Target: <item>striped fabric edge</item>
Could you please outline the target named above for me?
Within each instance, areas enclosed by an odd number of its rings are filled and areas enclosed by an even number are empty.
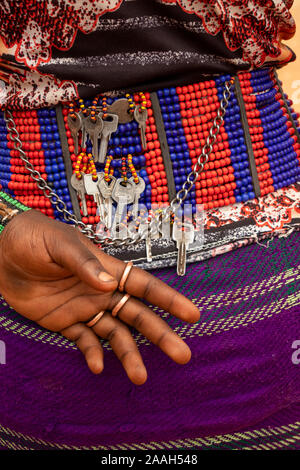
[[[172,328],[182,339],[186,339],[197,337],[209,336],[245,326],[267,319],[279,314],[284,310],[293,308],[300,305],[300,292],[290,292],[288,295],[279,297],[274,301],[264,305],[260,305],[254,309],[250,306],[241,313],[216,320],[194,324],[182,324]],[[283,272],[277,276],[272,276],[259,282],[244,286],[228,292],[194,299],[194,301],[200,311],[204,309],[209,310],[215,309],[219,304],[228,307],[243,300],[257,297],[273,290],[300,279],[299,269],[295,268]],[[47,331],[38,326],[34,326],[23,324],[18,320],[9,318],[8,316],[1,314],[1,306],[13,310],[0,296],[3,300],[0,306],[0,328],[26,338],[32,340],[64,348],[78,350],[74,343],[66,339],[58,333]],[[137,332],[134,336],[135,341],[140,345],[150,345],[151,343],[144,337]],[[153,311],[162,313],[162,318],[166,319],[170,316],[154,306]],[[108,350],[112,348],[103,340],[103,347]]]
[[[192,450],[275,450],[300,447],[300,420],[287,425],[260,428],[249,431],[232,433],[210,437],[178,439],[167,441],[156,441],[137,443],[126,443],[107,446],[98,445],[90,446],[74,446],[45,440],[21,433],[0,425],[0,446],[13,450],[37,450],[41,449],[74,450],[129,450],[181,450],[185,449]]]

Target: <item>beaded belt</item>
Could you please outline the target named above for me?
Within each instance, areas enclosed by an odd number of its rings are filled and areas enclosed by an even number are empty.
[[[300,144],[298,116],[291,107],[292,103],[283,92],[275,70],[270,68],[240,73],[233,77],[226,75],[212,77],[187,86],[167,88],[150,93],[140,93],[113,98],[97,96],[93,101],[83,100],[63,106],[24,111],[6,110],[0,114],[0,182],[6,192],[12,195],[25,205],[40,210],[50,217],[76,225],[89,237],[117,256],[151,261],[153,256],[166,258],[179,248],[178,273],[185,274],[186,246],[191,246],[194,255],[198,248],[195,239],[195,220],[198,206],[208,210],[254,199],[295,183],[299,178]],[[162,242],[162,222],[169,220],[173,225],[171,239]],[[120,226],[124,225],[124,217],[127,222],[134,221],[133,229],[120,237]],[[180,208],[184,202],[187,216],[182,223]],[[127,204],[130,211],[117,211],[113,218],[113,208],[123,209]]]

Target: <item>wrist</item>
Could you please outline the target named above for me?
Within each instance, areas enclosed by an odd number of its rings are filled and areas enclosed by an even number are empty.
[[[4,192],[0,191],[0,234],[7,224],[17,215],[25,212],[31,209],[21,203]]]

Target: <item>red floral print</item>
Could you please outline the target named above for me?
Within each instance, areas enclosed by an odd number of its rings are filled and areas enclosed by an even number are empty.
[[[96,29],[102,15],[116,10],[123,4],[122,0],[0,0],[0,36],[6,48],[10,49],[16,58],[15,70],[4,65],[4,61],[0,59],[0,78],[6,85],[6,89],[1,88],[1,96],[7,96],[6,104],[18,107],[26,106],[48,106],[55,103],[59,97],[62,102],[78,97],[76,82],[71,81],[60,81],[52,75],[41,73],[38,69],[39,65],[49,63],[53,47],[66,52],[72,47],[78,31],[89,33]],[[222,32],[227,47],[232,51],[242,48],[243,60],[253,67],[258,67],[271,58],[278,57],[281,52],[280,38],[291,37],[295,30],[295,24],[290,12],[293,0],[159,0],[164,4],[177,5],[190,15],[196,15],[200,18],[207,33],[214,35]],[[19,63],[21,70],[16,70]]]
[[[280,40],[282,35],[291,37],[295,32],[295,23],[290,11],[294,0],[176,0],[162,0],[163,3],[170,4],[177,4],[188,13],[195,14],[200,17],[207,32],[213,35],[215,35],[222,31],[227,47],[233,51],[243,48],[243,59],[248,62],[257,67],[261,66],[265,61],[267,57],[278,57],[281,52]]]

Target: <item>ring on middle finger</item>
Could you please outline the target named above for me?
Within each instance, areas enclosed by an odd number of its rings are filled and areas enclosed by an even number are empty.
[[[130,296],[129,294],[125,294],[121,299],[115,306],[112,310],[112,312],[111,312],[113,317],[117,316],[117,315],[120,310],[125,304],[128,300],[129,300]]]
[[[133,262],[129,261],[131,262],[126,263],[126,265],[124,271],[120,280],[118,288],[120,292],[123,292],[125,288],[125,284],[127,280],[131,270],[133,266]]]

